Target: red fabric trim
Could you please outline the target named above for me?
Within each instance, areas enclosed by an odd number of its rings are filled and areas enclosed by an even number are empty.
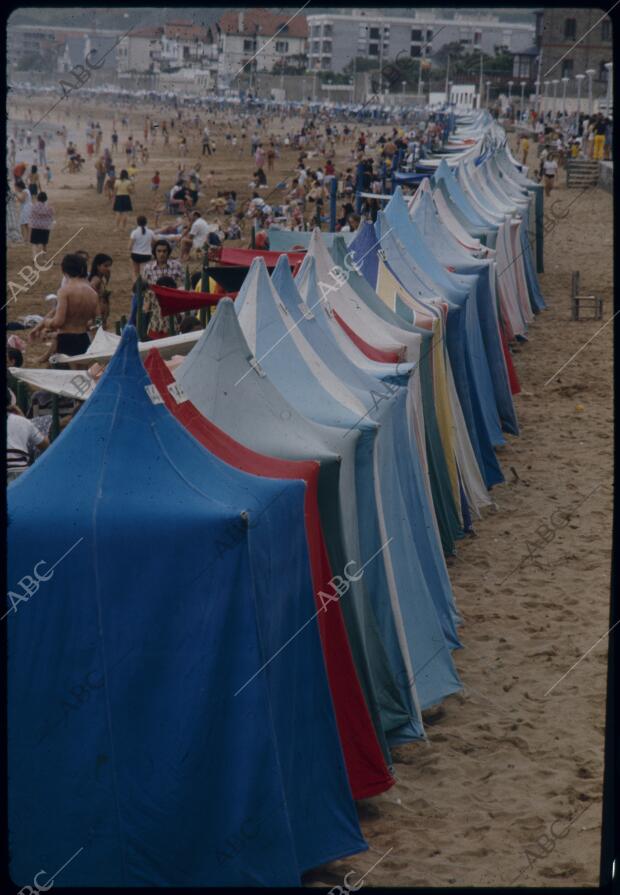
[[[521,388],[517,373],[513,363],[512,356],[509,349],[507,340],[502,327],[500,324],[500,330],[502,346],[507,366],[511,391],[513,395],[520,394]]]
[[[159,302],[162,314],[167,316],[186,311],[199,309],[208,306],[215,306],[224,295],[234,298],[239,293],[214,293],[187,291],[164,286],[152,285],[152,289]]]
[[[305,252],[282,252],[278,251],[254,249],[232,248],[223,247],[218,260],[221,264],[235,265],[249,267],[255,258],[263,258],[267,267],[271,269],[275,267],[281,255],[287,255],[291,265],[300,264],[305,256]]]
[[[366,342],[345,323],[334,309],[334,316],[338,323],[353,342],[368,358],[378,362],[389,363],[398,363],[402,361],[402,353],[394,351],[385,351],[377,348]]]
[[[145,367],[169,411],[204,447],[231,466],[256,475],[281,479],[306,480],[305,511],[306,530],[316,609],[323,609],[317,593],[322,590],[329,594],[334,588],[328,588],[332,575],[320,522],[318,503],[319,463],[314,461],[296,461],[279,459],[257,453],[237,442],[201,414],[189,400],[177,404],[166,387],[175,380],[156,349],[151,349],[145,361]],[[349,779],[354,799],[366,798],[385,791],[395,783],[387,768],[376,736],[355,669],[340,604],[331,601],[325,611],[319,611],[317,616],[329,683]]]

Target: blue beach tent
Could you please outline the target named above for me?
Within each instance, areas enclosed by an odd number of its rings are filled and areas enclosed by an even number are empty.
[[[204,450],[159,402],[137,354],[135,329],[126,327],[120,345],[92,397],[46,454],[9,489],[10,581],[17,582],[36,569],[52,575],[29,600],[9,607],[9,779],[11,874],[22,885],[41,867],[57,869],[78,852],[62,872],[62,886],[296,886],[306,870],[364,849],[338,737],[317,626],[308,559],[303,515],[304,483],[260,478],[233,469]]]

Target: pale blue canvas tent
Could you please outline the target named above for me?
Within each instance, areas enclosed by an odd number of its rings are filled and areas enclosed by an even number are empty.
[[[504,480],[484,418],[472,367],[471,348],[467,332],[472,329],[475,335],[475,326],[466,327],[467,302],[462,307],[462,292],[456,290],[450,294],[446,343],[454,375],[455,383],[470,439],[487,488]],[[364,228],[350,248],[355,254],[355,258],[363,257],[362,270],[364,276],[368,276],[366,263],[370,257],[381,249],[384,260],[389,270],[403,285],[404,289],[426,302],[437,295],[447,301],[446,286],[438,286],[410,254],[396,235],[395,224],[388,224],[384,214],[380,212],[374,229]],[[458,301],[452,301],[453,294]]]
[[[320,462],[319,507],[333,574],[343,574],[347,562],[355,562],[358,570],[368,557],[361,555],[355,481],[356,438],[343,439],[340,431],[312,422],[285,400],[252,353],[240,327],[232,301],[224,298],[206,331],[175,373],[178,382],[201,413],[241,443],[264,454],[287,459],[314,459]],[[353,580],[349,591],[341,603],[355,664],[377,735],[389,759],[386,734],[424,735],[418,713],[411,715],[410,701],[403,691],[410,683],[402,666],[393,669],[362,574],[360,580]]]
[[[392,379],[387,388],[356,365],[341,352],[329,329],[322,329],[318,319],[325,311],[321,306],[308,316],[307,308],[317,302],[319,293],[315,270],[314,259],[308,259],[308,265],[298,275],[299,292],[287,265],[279,263],[273,275],[274,284],[286,308],[307,341],[336,375],[368,403],[368,416],[381,424],[377,437],[378,446],[385,444],[390,451],[386,463],[393,467],[404,493],[412,534],[448,645],[452,648],[459,646],[456,625],[460,622],[440,545],[435,533],[433,513],[423,481],[424,474],[414,442],[410,440],[411,450],[404,450],[407,437],[406,418],[406,396],[403,388],[397,388],[398,383]]]
[[[429,183],[427,179],[420,187],[416,195],[411,212],[412,219],[419,227],[425,238],[442,264],[460,274],[476,276],[477,303],[481,333],[491,374],[491,380],[497,408],[503,429],[511,434],[518,435],[518,426],[499,329],[499,323],[494,284],[495,274],[491,267],[492,262],[482,258],[476,259],[466,252],[441,221],[434,206]]]
[[[355,478],[362,557],[379,556],[365,571],[366,584],[394,667],[404,660],[403,667],[413,677],[422,709],[435,704],[460,687],[451,659],[420,552],[425,542],[416,538],[424,525],[419,500],[416,496],[412,454],[403,447],[407,437],[406,390],[401,388],[390,404],[389,418],[382,417],[381,426],[371,418],[376,402],[373,392],[349,389],[304,336],[299,319],[295,325],[287,306],[271,282],[262,261],[256,260],[234,305],[250,346],[263,365],[270,378],[294,406],[312,419],[339,427],[342,440],[357,440]],[[459,644],[443,591],[435,595],[443,610],[452,647]],[[352,420],[343,415],[338,402],[332,410],[324,395],[328,390],[348,403],[358,416]],[[312,384],[318,387],[316,397],[311,392]],[[419,677],[414,672],[423,667],[425,672]],[[308,299],[318,295],[315,281],[314,290]],[[286,260],[280,260],[281,277]],[[296,290],[291,278],[288,289]]]

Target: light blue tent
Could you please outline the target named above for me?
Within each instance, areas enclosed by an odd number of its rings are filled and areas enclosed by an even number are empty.
[[[358,570],[369,557],[361,554],[355,480],[356,469],[355,458],[358,433],[344,440],[341,431],[314,423],[305,417],[279,392],[249,348],[239,324],[232,301],[224,298],[206,331],[175,373],[178,382],[200,412],[241,443],[264,454],[287,459],[312,459],[320,461],[319,506],[332,571],[343,576],[346,563],[353,562]],[[402,692],[408,681],[401,668],[392,668],[363,576],[353,581],[341,605],[358,675],[379,740],[389,760],[385,734],[395,735],[400,732],[422,735],[423,731],[417,713],[414,717]]]
[[[268,231],[270,250],[288,252],[299,249],[308,249],[312,235],[312,231],[290,231],[271,226]],[[336,234],[325,231],[322,235],[328,247],[331,247],[333,239]],[[352,241],[355,235],[353,232],[349,233],[345,233],[340,234],[344,238],[347,243]]]
[[[499,324],[491,262],[484,259],[475,259],[463,248],[442,223],[433,204],[429,183],[425,181],[418,190],[411,214],[412,219],[419,227],[425,238],[444,267],[449,267],[457,273],[477,276],[477,303],[482,337],[491,373],[491,379],[497,408],[504,430],[512,434],[518,434],[518,427],[499,330]]]
[[[306,308],[316,302],[318,295],[314,259],[309,259],[305,270],[298,275],[297,282],[305,298],[305,305],[287,264],[279,263],[273,275],[273,280],[282,301],[306,340],[335,374],[364,400],[368,402],[368,417],[381,423],[377,438],[379,448],[385,441],[391,450],[398,445],[391,461],[404,493],[408,494],[405,504],[413,537],[448,645],[452,648],[459,646],[456,626],[461,620],[456,608],[443,554],[434,532],[432,513],[423,480],[423,472],[414,442],[409,450],[404,450],[403,443],[408,431],[403,426],[406,411],[404,390],[395,388],[397,381],[393,380],[385,387],[358,367],[342,353],[330,330],[321,328],[318,318],[325,312],[321,306],[309,316]]]
[[[270,280],[262,260],[256,259],[234,305],[251,350],[259,358],[271,380],[297,409],[315,421],[338,427],[343,441],[357,440],[355,481],[362,558],[381,554],[367,569],[368,579],[366,583],[392,664],[406,680],[414,675],[417,694],[422,708],[435,704],[460,687],[425,574],[413,528],[421,509],[415,495],[410,453],[402,449],[407,436],[406,390],[401,388],[389,403],[390,419],[380,425],[371,418],[377,400],[371,391],[350,390],[308,342]],[[352,412],[344,413],[343,405],[335,401],[336,395],[349,404]],[[319,294],[315,281],[313,291],[306,296],[310,301]],[[451,625],[452,646],[459,644]],[[417,668],[425,668],[419,680],[415,673]],[[296,290],[291,278],[288,286]],[[280,269],[287,262],[281,258]],[[406,737],[400,732],[398,742]]]
[[[355,257],[363,257],[365,262],[372,253],[380,250],[389,269],[412,295],[417,295],[424,302],[438,295],[448,301],[447,349],[449,353],[457,389],[471,441],[487,488],[504,480],[493,448],[492,441],[486,425],[485,412],[487,417],[496,409],[493,396],[491,398],[492,408],[482,409],[477,380],[477,366],[472,345],[479,336],[474,305],[463,298],[463,291],[449,283],[438,286],[406,249],[400,239],[396,237],[396,224],[388,224],[384,213],[380,212],[375,227],[374,245],[372,231],[365,228],[349,249],[355,252]],[[478,347],[477,356],[483,353]],[[364,276],[367,270],[362,266]]]

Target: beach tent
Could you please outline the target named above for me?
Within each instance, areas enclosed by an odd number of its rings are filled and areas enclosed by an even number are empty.
[[[373,226],[367,223],[360,230],[358,237],[350,249],[354,260],[360,259],[360,268],[365,278],[376,279],[377,294],[388,307],[398,312],[404,322],[431,319],[433,327],[433,343],[424,353],[427,368],[429,359],[433,364],[433,371],[426,374],[422,363],[420,380],[428,390],[427,380],[431,381],[432,395],[425,393],[428,410],[424,413],[432,422],[435,409],[438,433],[431,432],[433,444],[430,450],[431,459],[435,459],[433,474],[433,490],[440,520],[444,547],[448,548],[459,532],[458,508],[462,506],[463,524],[467,526],[467,508],[476,512],[489,503],[486,487],[481,477],[482,461],[474,453],[456,389],[447,351],[446,326],[447,301],[433,294],[433,284],[428,285],[416,269],[408,266],[412,259],[407,257],[403,265],[398,254],[392,256],[388,262],[385,252],[379,252],[380,245]],[[459,475],[452,475],[451,451],[456,461]],[[444,489],[452,485],[453,508]],[[441,448],[442,446],[447,470],[441,470]],[[399,281],[395,276],[392,269],[403,271]],[[404,252],[400,244],[396,242],[396,250]],[[437,434],[442,441],[441,447],[437,443]],[[366,280],[367,288],[372,288]]]
[[[365,848],[348,782],[325,671],[313,596],[305,533],[303,482],[264,479],[238,471],[212,456],[169,414],[147,376],[137,354],[135,329],[127,327],[113,362],[71,426],[9,490],[9,581],[13,582],[8,610],[9,666],[8,689],[10,830],[13,880],[28,884],[36,867],[62,868],[64,886],[122,886],[299,885],[303,871]],[[33,575],[40,576],[40,593],[32,590]],[[31,595],[16,602],[21,585]],[[88,684],[89,699],[79,699]]]
[[[291,251],[306,250],[309,246],[312,235],[312,231],[293,231],[281,229],[277,227],[271,226],[268,231],[269,242],[271,251]],[[333,239],[336,234],[327,232],[322,235],[328,247],[331,246]],[[339,234],[347,243],[352,241],[355,236],[354,232],[345,232]]]
[[[409,208],[410,214],[443,266],[460,274],[468,274],[476,277],[476,292],[481,334],[491,374],[491,380],[497,408],[503,429],[512,434],[518,434],[518,427],[501,338],[495,290],[495,271],[490,260],[472,258],[441,222],[435,210],[429,181],[425,179]]]
[[[448,304],[446,344],[450,358],[456,386],[472,442],[487,488],[504,480],[493,447],[504,443],[481,339],[473,286],[466,281],[448,279],[455,276],[443,270],[431,255],[418,230],[409,229],[410,222],[399,215],[396,221],[379,213],[375,227],[387,265],[404,287],[410,289],[415,279],[427,296],[440,296]]]
[[[202,445],[225,462],[239,469],[258,475],[284,479],[297,479],[306,481],[305,508],[305,521],[315,600],[319,609],[318,620],[333,701],[353,796],[357,799],[367,798],[384,791],[393,784],[378,743],[355,670],[339,602],[319,599],[319,593],[331,594],[332,573],[322,532],[318,507],[318,486],[319,464],[315,462],[290,461],[266,456],[252,451],[233,439],[203,416],[186,396],[157,351],[154,347],[145,360],[145,368],[168,409]]]
[[[402,447],[408,436],[406,414],[406,389],[401,390],[401,398],[389,403],[394,417],[393,425],[379,424],[370,418],[375,404],[371,391],[356,394],[345,385],[304,336],[272,283],[262,262],[255,262],[234,306],[251,350],[259,358],[271,380],[293,406],[313,420],[340,428],[342,438],[355,443],[355,475],[360,544],[363,557],[378,556],[368,567],[367,586],[393,667],[402,662],[410,675],[414,676],[416,668],[426,667],[426,673],[415,681],[417,694],[422,708],[435,704],[460,687],[444,636],[414,532],[423,526],[410,455]],[[459,645],[453,623],[448,631],[453,646]],[[449,607],[444,606],[443,593],[438,596],[450,624]],[[296,290],[291,277],[288,288]],[[344,401],[351,410],[346,415]],[[437,656],[431,666],[431,655]]]
[[[330,368],[368,403],[368,416],[380,424],[375,445],[377,460],[376,473],[387,496],[378,504],[379,513],[387,520],[393,519],[400,501],[404,502],[402,507],[439,617],[447,644],[452,648],[459,646],[455,625],[460,623],[436,529],[432,505],[428,499],[424,483],[424,475],[417,451],[403,449],[408,440],[406,420],[406,394],[404,388],[396,388],[396,382],[389,389],[358,367],[342,352],[328,329],[322,329],[316,315],[305,312],[318,292],[314,262],[311,258],[304,277],[299,279],[299,292],[287,269],[279,266],[273,274],[274,284],[294,323]],[[393,569],[386,569],[388,581],[396,584]],[[391,476],[397,476],[394,484],[389,485]],[[390,496],[390,487],[397,492]],[[307,297],[305,306],[301,296]]]
[[[319,508],[332,572],[342,576],[347,562],[354,562],[358,570],[369,557],[361,555],[355,484],[355,438],[342,438],[342,432],[310,421],[289,404],[273,384],[247,344],[230,300],[225,298],[198,343],[175,372],[175,378],[201,413],[236,440],[255,451],[271,456],[295,460],[316,460],[320,462],[319,487]],[[406,691],[413,687],[405,668],[391,666],[363,577],[352,581],[350,589],[341,603],[357,672],[375,728],[385,755],[389,757],[386,735],[424,736],[419,715],[412,716]]]
[[[432,429],[428,434],[434,442],[428,449],[431,461],[436,460],[434,474],[441,479],[442,475],[438,468],[442,458],[437,456],[437,438],[441,440],[445,462],[457,505],[463,508],[463,523],[467,528],[467,507],[479,518],[481,508],[491,503],[473,452],[454,385],[445,344],[445,322],[435,305],[425,306],[420,303],[416,306],[415,321],[428,320],[417,326],[401,317],[386,302],[390,295],[394,297],[394,307],[401,296],[409,294],[391,273],[385,262],[377,254],[378,245],[372,224],[365,222],[360,237],[366,239],[363,253],[353,251],[351,258],[378,261],[380,272],[376,289],[383,290],[383,301],[365,277],[352,267],[349,274],[349,283],[359,297],[380,316],[403,328],[425,333],[426,342],[420,357],[420,379],[424,398],[431,411],[425,411],[425,429]],[[331,253],[337,263],[344,266],[349,250],[337,238]]]

